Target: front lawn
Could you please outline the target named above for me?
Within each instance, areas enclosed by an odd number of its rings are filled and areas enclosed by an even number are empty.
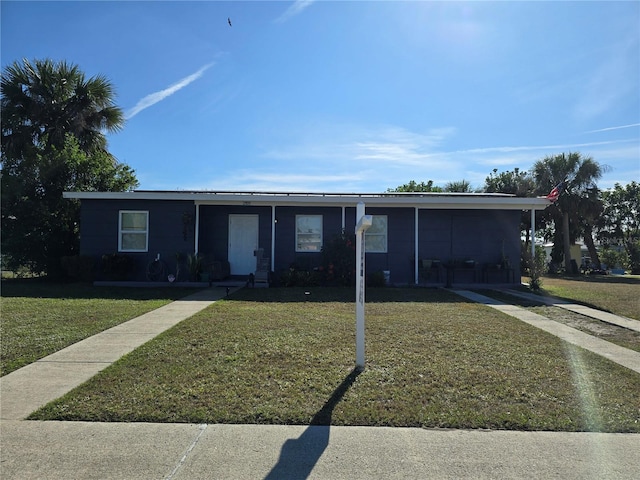
[[[182,288],[132,288],[96,287],[86,284],[56,284],[34,279],[22,280],[3,280],[1,286],[1,308],[2,314],[0,352],[0,374],[4,375],[90,336],[192,293],[193,290]]]
[[[216,423],[320,424],[575,431],[640,432],[640,375],[487,307],[469,302],[447,291],[424,289],[368,289],[366,311],[366,369],[360,375],[353,372],[355,357],[355,310],[352,290],[324,288],[302,290],[292,289],[245,289],[193,316],[136,350],[73,391],[30,416],[34,419]]]
[[[542,285],[543,293],[570,300],[633,319],[640,320],[640,276],[588,275],[567,277],[553,276],[544,276]]]

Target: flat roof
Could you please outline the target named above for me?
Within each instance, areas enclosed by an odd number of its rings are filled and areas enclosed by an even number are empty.
[[[302,206],[342,206],[353,207],[362,202],[369,206],[390,207],[410,207],[434,209],[477,209],[542,210],[552,203],[544,197],[517,197],[511,194],[491,193],[418,192],[351,193],[315,192],[289,192],[239,191],[136,190],[125,192],[64,192],[63,198],[85,200],[164,200],[191,201],[199,205],[221,205]]]

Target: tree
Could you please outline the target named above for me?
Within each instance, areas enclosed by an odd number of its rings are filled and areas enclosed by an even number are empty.
[[[602,226],[599,233],[599,237],[604,244],[623,244],[633,274],[640,274],[640,184],[634,181],[624,187],[616,183],[613,189],[602,192],[603,205]]]
[[[413,179],[409,183],[399,186],[393,189],[389,188],[387,192],[441,192],[444,190],[440,187],[433,185],[433,181],[429,180],[426,184],[422,182],[418,184]]]
[[[513,171],[507,171],[499,173],[495,167],[485,180],[484,192],[489,193],[498,193],[511,194],[520,197],[529,197],[535,195],[535,183],[533,177],[529,172],[523,171],[516,167]],[[525,233],[525,252],[529,250],[530,240],[530,230],[531,216],[529,212],[523,211],[521,215],[520,229]],[[526,258],[523,262],[523,267],[532,268],[532,264]],[[542,222],[542,219],[538,219],[536,223]]]
[[[445,192],[466,193],[470,193],[473,191],[469,182],[463,179],[464,180],[449,182],[445,185],[444,190]]]
[[[495,167],[485,180],[485,184],[484,191],[488,193],[499,193],[512,194],[518,197],[527,197],[535,195],[535,183],[533,177],[529,172],[523,171],[516,167],[513,171],[508,171],[499,173]]]
[[[77,137],[81,149],[86,152],[98,150],[106,151],[106,143],[105,131],[113,132],[121,129],[124,124],[124,116],[122,110],[113,104],[114,89],[109,81],[103,76],[97,76],[87,79],[78,66],[60,62],[56,63],[49,59],[29,61],[24,59],[22,64],[15,62],[4,69],[1,82],[2,136],[3,154],[13,158],[19,158],[27,154],[32,146],[63,148],[68,133]]]
[[[2,75],[1,88],[2,126],[2,159],[1,198],[2,254],[10,267],[26,266],[35,272],[46,272],[52,276],[60,272],[60,257],[78,253],[79,206],[75,201],[62,199],[63,191],[118,191],[129,190],[139,185],[131,168],[118,162],[106,149],[107,144],[104,131],[116,131],[124,125],[122,111],[112,103],[113,87],[101,76],[87,80],[78,67],[48,60],[29,62],[25,60],[22,65],[15,63],[6,68]]]
[[[571,240],[570,224],[571,220],[577,225],[580,202],[581,198],[598,191],[596,182],[607,168],[600,165],[590,157],[584,157],[578,152],[548,156],[534,164],[532,171],[539,194],[548,194],[555,185],[563,184],[563,192],[555,203],[548,208],[553,217],[555,228],[554,249],[558,248],[561,239],[564,255],[565,271],[572,272],[570,248]]]

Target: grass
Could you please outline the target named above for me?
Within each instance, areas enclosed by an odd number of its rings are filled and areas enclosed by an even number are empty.
[[[573,277],[560,277],[550,276],[544,277],[542,285],[543,293],[554,296],[571,300],[606,311],[638,320],[640,320],[640,276],[616,276],[582,275]]]
[[[584,332],[596,337],[635,351],[640,353],[640,333],[632,330],[614,325],[567,310],[556,306],[549,306],[495,290],[478,290],[479,293],[496,299],[508,304],[516,305],[553,320]]]
[[[87,284],[54,284],[35,279],[23,280],[3,280],[1,306],[2,314],[0,352],[0,374],[5,375],[78,341],[156,308],[192,292],[183,288],[137,288],[94,287]]]
[[[367,367],[361,374],[353,373],[355,350],[355,316],[352,290],[313,289],[309,296],[299,289],[245,289],[181,323],[136,350],[73,391],[32,414],[32,419],[217,423],[320,424],[571,431],[640,432],[640,375],[491,309],[467,301],[447,291],[422,289],[368,289],[366,312],[367,332],[366,345]]]

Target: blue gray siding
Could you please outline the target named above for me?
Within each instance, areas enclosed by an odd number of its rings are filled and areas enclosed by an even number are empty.
[[[101,255],[118,253],[118,223],[120,210],[140,210],[149,211],[149,229],[148,252],[126,254],[134,259],[136,270],[132,278],[134,280],[144,280],[146,275],[146,267],[159,253],[170,271],[175,271],[176,254],[180,252],[183,256],[194,251],[195,217],[195,208],[192,202],[184,201],[117,201],[83,200],[81,206],[81,254],[94,257],[97,265],[96,279],[101,279]],[[186,227],[186,237],[183,218],[186,213],[192,220]]]
[[[471,259],[478,265],[499,263],[504,257],[508,257],[514,269],[514,283],[520,283],[520,211],[478,210],[434,210],[420,209],[419,214],[418,259],[439,259],[442,263]],[[118,249],[118,211],[123,210],[149,210],[149,247],[146,253],[126,253],[136,260],[137,269],[134,279],[144,280],[147,264],[159,254],[171,270],[175,270],[176,254],[193,254],[195,247],[195,205],[189,201],[149,201],[83,200],[81,211],[81,254],[95,257],[98,265],[102,255],[116,253]],[[414,283],[415,229],[415,208],[367,208],[367,214],[388,216],[387,253],[367,253],[367,272],[390,271],[392,282],[397,284]],[[304,269],[321,266],[321,253],[295,253],[295,217],[300,214],[323,215],[323,243],[342,232],[342,207],[314,207],[282,206],[276,208],[274,271],[278,273],[294,263]],[[272,209],[268,206],[224,206],[202,205],[200,209],[199,251],[209,259],[228,260],[229,214],[251,214],[259,216],[259,247],[264,248],[264,255],[270,257],[272,250]],[[345,231],[350,234],[354,231],[356,208],[345,208]],[[192,220],[185,227],[185,216]]]

